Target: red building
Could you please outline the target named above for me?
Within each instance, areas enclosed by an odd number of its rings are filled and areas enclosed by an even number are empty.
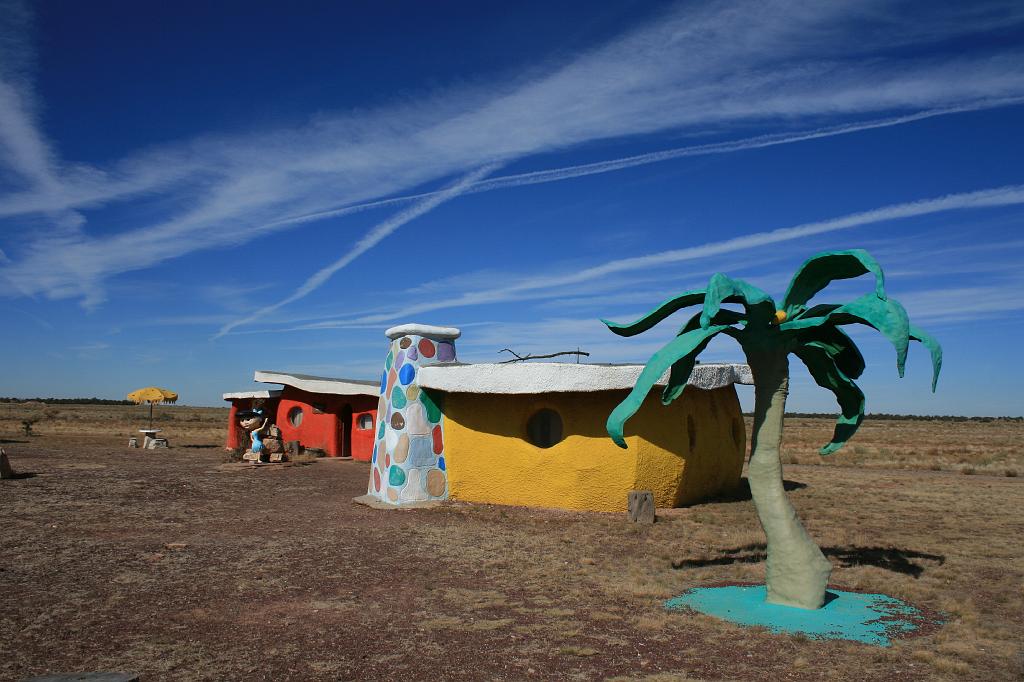
[[[237,426],[237,412],[250,408],[256,398],[262,399],[265,412],[279,429],[284,442],[297,441],[305,448],[318,449],[333,457],[351,457],[356,460],[371,461],[376,430],[379,382],[341,379],[256,370],[254,378],[257,382],[282,385],[280,390],[224,394],[224,398],[232,403],[226,447],[239,448],[245,441]]]

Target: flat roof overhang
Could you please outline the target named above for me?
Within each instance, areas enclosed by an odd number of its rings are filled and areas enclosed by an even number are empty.
[[[341,378],[336,378],[258,370],[254,372],[254,381],[261,383],[268,383],[289,386],[311,393],[342,395],[355,395],[378,396],[380,392],[380,382]]]
[[[420,369],[418,379],[421,387],[452,393],[506,394],[537,394],[551,392],[591,392],[613,390],[631,390],[643,369],[644,365],[612,365],[557,363],[496,363],[431,365]],[[745,364],[711,363],[695,365],[687,384],[708,390],[735,384],[754,384],[750,367]],[[665,385],[668,380],[668,371],[658,380],[658,385]]]

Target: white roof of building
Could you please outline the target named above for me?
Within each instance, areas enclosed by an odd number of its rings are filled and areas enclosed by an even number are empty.
[[[225,393],[222,396],[224,400],[270,398],[280,397],[281,391],[276,389],[271,390],[261,390]]]
[[[290,386],[312,393],[343,395],[357,395],[378,396],[380,392],[380,383],[376,381],[371,381],[313,376],[309,375],[257,370],[254,374],[254,380],[261,383],[269,383]]]
[[[553,392],[591,392],[609,390],[632,389],[644,365],[615,365],[523,362],[494,364],[446,364],[423,367],[419,370],[419,383],[422,387],[453,393],[530,394]],[[696,364],[687,384],[707,390],[735,384],[754,384],[749,366],[742,364]],[[667,384],[668,375],[667,371],[659,381],[659,385]]]

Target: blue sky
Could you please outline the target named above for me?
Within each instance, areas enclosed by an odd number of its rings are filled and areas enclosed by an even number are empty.
[[[946,363],[937,394],[930,394],[928,353],[914,346],[904,380],[897,379],[893,350],[874,332],[854,331],[870,366],[862,380],[870,412],[985,415],[1024,414],[1018,353],[1024,292],[1024,5],[1018,2],[932,3],[881,2],[487,3],[71,3],[0,3],[0,312],[1,396],[118,396],[147,383],[174,388],[189,404],[218,404],[221,392],[249,387],[254,368],[365,378],[376,376],[385,351],[383,329],[407,321],[460,326],[460,359],[493,362],[502,347],[537,353],[583,348],[598,362],[645,361],[684,320],[629,340],[610,335],[597,318],[628,319],[719,271],[749,280],[779,297],[801,261],[820,250],[861,247],[876,255],[887,272],[889,292],[946,347]],[[791,410],[835,411],[834,403],[794,359]],[[871,289],[871,282],[852,280],[829,287],[819,300],[842,301]],[[704,360],[741,360],[740,350],[724,340],[709,347]]]

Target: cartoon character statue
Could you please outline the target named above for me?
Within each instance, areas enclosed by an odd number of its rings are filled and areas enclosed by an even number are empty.
[[[251,439],[251,446],[243,456],[243,460],[254,461],[259,461],[264,448],[262,434],[267,427],[270,418],[264,417],[264,409],[256,407],[250,410],[239,413],[239,424],[249,435]]]
[[[251,436],[251,447],[242,457],[244,461],[263,462],[282,462],[285,458],[283,444],[280,431],[276,425],[270,423],[269,418],[265,416],[264,409],[260,406],[254,406],[252,409],[238,413],[239,425]]]

